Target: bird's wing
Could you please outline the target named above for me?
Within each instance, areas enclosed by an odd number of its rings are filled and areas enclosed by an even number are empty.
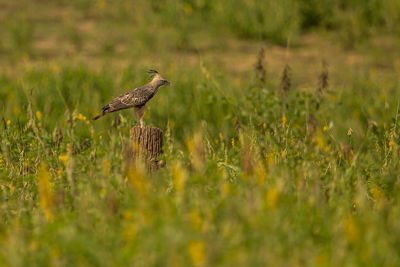
[[[116,111],[136,106],[142,106],[151,98],[151,94],[148,89],[147,87],[150,85],[144,85],[146,86],[139,87],[129,91],[113,99],[108,105],[103,108],[109,109],[110,112]]]

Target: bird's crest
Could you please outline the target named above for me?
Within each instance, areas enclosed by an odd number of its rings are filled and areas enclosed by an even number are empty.
[[[155,69],[150,69],[148,72],[148,74],[159,74],[158,71],[154,70]]]
[[[154,70],[155,69],[151,69],[146,73],[151,74],[151,78],[152,78],[156,75],[159,74],[158,71]]]

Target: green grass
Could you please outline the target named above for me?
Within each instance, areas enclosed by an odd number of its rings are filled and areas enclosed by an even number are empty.
[[[255,1],[233,1],[242,8],[205,1],[139,1],[135,7],[125,1],[80,1],[72,2],[25,2],[26,6],[3,3],[0,54],[0,266],[87,266],[266,266],[398,266],[400,262],[400,217],[399,146],[400,123],[399,48],[393,33],[397,30],[395,1],[368,1],[368,5],[344,1],[283,1],[281,5],[270,2],[265,6],[257,6]],[[131,88],[149,81],[146,72],[149,68],[156,68],[172,85],[161,89],[146,109],[145,123],[162,129],[164,133],[163,160],[167,165],[155,173],[148,173],[140,166],[134,168],[124,156],[130,130],[136,123],[130,110],[108,115],[97,121],[90,121],[110,99]],[[265,58],[259,60],[266,73],[264,81],[260,81],[260,68],[256,71],[257,51],[261,46],[265,48]],[[282,14],[281,20],[268,21],[263,12]],[[347,19],[360,26],[349,29],[341,26]],[[328,76],[328,88],[319,89],[323,75]],[[287,77],[280,81],[285,64],[291,65]],[[284,48],[270,43],[285,44],[294,41],[297,45]],[[392,16],[382,12],[390,6]],[[325,70],[320,63],[324,60],[329,64]],[[284,18],[293,18],[289,25]],[[367,28],[368,35],[361,34]]]

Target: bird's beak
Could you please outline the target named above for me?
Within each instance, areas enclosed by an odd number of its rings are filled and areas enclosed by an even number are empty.
[[[168,80],[166,84],[168,87],[170,84],[170,82]]]

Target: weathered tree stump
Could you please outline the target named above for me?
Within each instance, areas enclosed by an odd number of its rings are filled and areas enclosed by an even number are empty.
[[[157,170],[160,166],[159,157],[162,153],[163,138],[163,134],[161,129],[154,127],[147,126],[142,128],[138,126],[134,126],[131,130],[130,144],[127,150],[127,155],[129,159],[133,162],[139,160],[143,161],[146,165],[148,171],[152,171]]]

